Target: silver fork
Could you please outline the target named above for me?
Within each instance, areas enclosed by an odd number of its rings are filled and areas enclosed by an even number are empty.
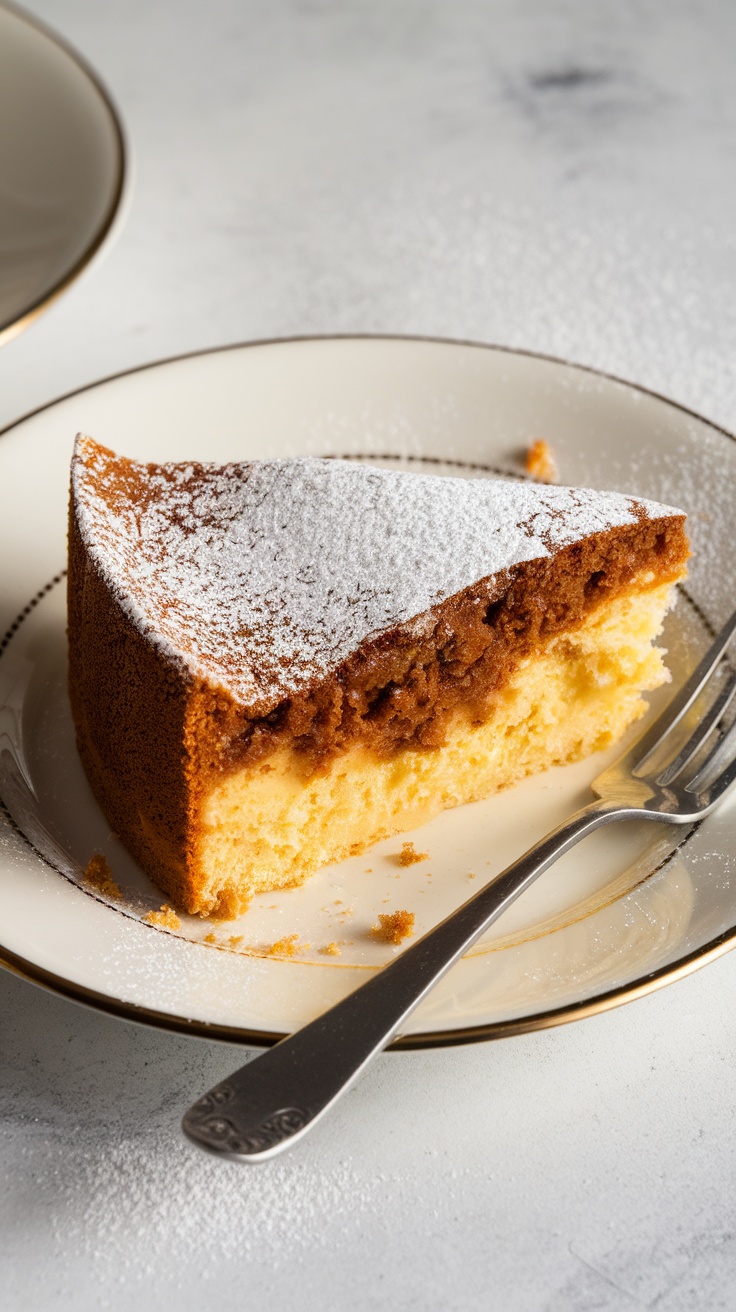
[[[645,819],[690,826],[711,812],[736,778],[736,720],[726,726],[724,718],[736,691],[736,674],[724,655],[736,629],[735,612],[691,676],[663,713],[621,759],[597,777],[591,788],[597,799],[566,820],[421,939],[337,1005],[242,1068],[195,1103],[183,1117],[183,1130],[196,1144],[226,1158],[251,1162],[267,1160],[302,1138],[352,1084],[444,974],[502,913],[561,855],[601,825],[628,819]]]

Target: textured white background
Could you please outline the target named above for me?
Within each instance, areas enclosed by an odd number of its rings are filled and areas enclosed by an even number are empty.
[[[137,179],[130,216],[117,244],[42,320],[0,352],[0,424],[97,377],[164,355],[252,337],[360,330],[468,336],[555,353],[638,380],[736,428],[736,90],[736,6],[725,0],[255,0],[38,0],[32,7],[92,60],[118,99],[135,149]],[[687,1312],[736,1306],[735,955],[648,999],[585,1023],[498,1044],[383,1057],[320,1130],[289,1156],[251,1170],[210,1160],[182,1141],[177,1122],[187,1102],[238,1064],[236,1049],[149,1031],[93,1014],[0,973],[0,1301],[10,1309],[375,1309],[497,1309],[501,1312]]]

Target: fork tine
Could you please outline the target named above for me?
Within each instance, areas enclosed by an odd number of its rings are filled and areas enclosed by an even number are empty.
[[[734,611],[712,645],[681,689],[651,727],[633,747],[627,759],[635,762],[631,772],[637,776],[647,759],[688,710],[704,687],[730,643],[736,629],[736,611]]]
[[[736,780],[736,756],[734,756],[721,772],[705,790],[707,810],[711,810]],[[711,761],[719,749],[732,744],[736,737],[736,726],[734,724],[711,757]],[[686,791],[697,795],[699,780],[703,775],[705,767],[704,766],[686,787]]]
[[[672,782],[692,759],[721,719],[736,693],[736,670],[734,670],[727,682],[699,722],[675,758],[657,778],[657,783],[661,786],[666,786]]]
[[[696,794],[702,792],[709,792],[711,787],[715,785],[729,769],[736,754],[734,750],[736,746],[736,721],[734,721],[725,732],[717,738],[704,760],[699,763],[696,771],[691,779],[684,785],[685,791]],[[707,782],[708,777],[720,757],[720,773],[716,773],[709,786]]]

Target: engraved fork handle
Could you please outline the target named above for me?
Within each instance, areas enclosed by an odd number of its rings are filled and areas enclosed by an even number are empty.
[[[576,813],[475,894],[467,902],[338,1004],[240,1069],[193,1105],[183,1118],[182,1126],[189,1138],[204,1148],[231,1159],[259,1162],[275,1155],[304,1135],[358,1077],[370,1060],[389,1043],[404,1021],[452,965],[537,877],[566,851],[599,826],[619,819],[646,818],[665,820],[673,817],[597,801]]]

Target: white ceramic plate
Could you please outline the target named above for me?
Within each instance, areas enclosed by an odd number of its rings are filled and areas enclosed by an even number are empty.
[[[521,476],[520,453],[531,438],[545,436],[554,446],[563,481],[657,498],[688,510],[695,551],[692,573],[665,634],[675,679],[682,678],[733,606],[734,551],[731,516],[736,478],[736,442],[707,422],[651,394],[568,364],[482,346],[410,339],[344,338],[248,345],[174,360],[111,379],[53,404],[9,429],[0,443],[0,542],[5,569],[0,594],[0,633],[8,631],[0,661],[0,749],[22,760],[28,795],[5,798],[28,839],[8,817],[0,831],[0,955],[7,966],[72,996],[134,1018],[234,1039],[266,1042],[300,1025],[353,988],[398,950],[379,944],[369,931],[382,910],[412,909],[420,931],[434,923],[582,801],[604,757],[549,772],[495,798],[444,814],[409,837],[428,859],[407,868],[398,865],[399,839],[321,872],[301,889],[260,896],[241,921],[219,926],[184,917],[177,933],[153,927],[144,919],[163,899],[117,842],[92,798],[76,755],[65,689],[64,570],[68,467],[73,435],[80,429],[130,456],[152,459],[231,459],[327,453],[455,474]],[[634,997],[705,962],[736,939],[733,808],[729,802],[688,836],[634,825],[601,831],[555,865],[461,962],[408,1022],[401,1044],[453,1042],[557,1023]],[[110,904],[81,885],[79,871],[96,851],[105,853],[124,897]],[[271,944],[298,934],[295,956],[268,955]],[[339,957],[321,951],[336,941]]]
[[[121,201],[125,171],[125,152],[121,126],[107,92],[78,56],[37,21],[12,8],[0,6],[0,342],[9,339],[29,324],[85,268],[108,234]]]

